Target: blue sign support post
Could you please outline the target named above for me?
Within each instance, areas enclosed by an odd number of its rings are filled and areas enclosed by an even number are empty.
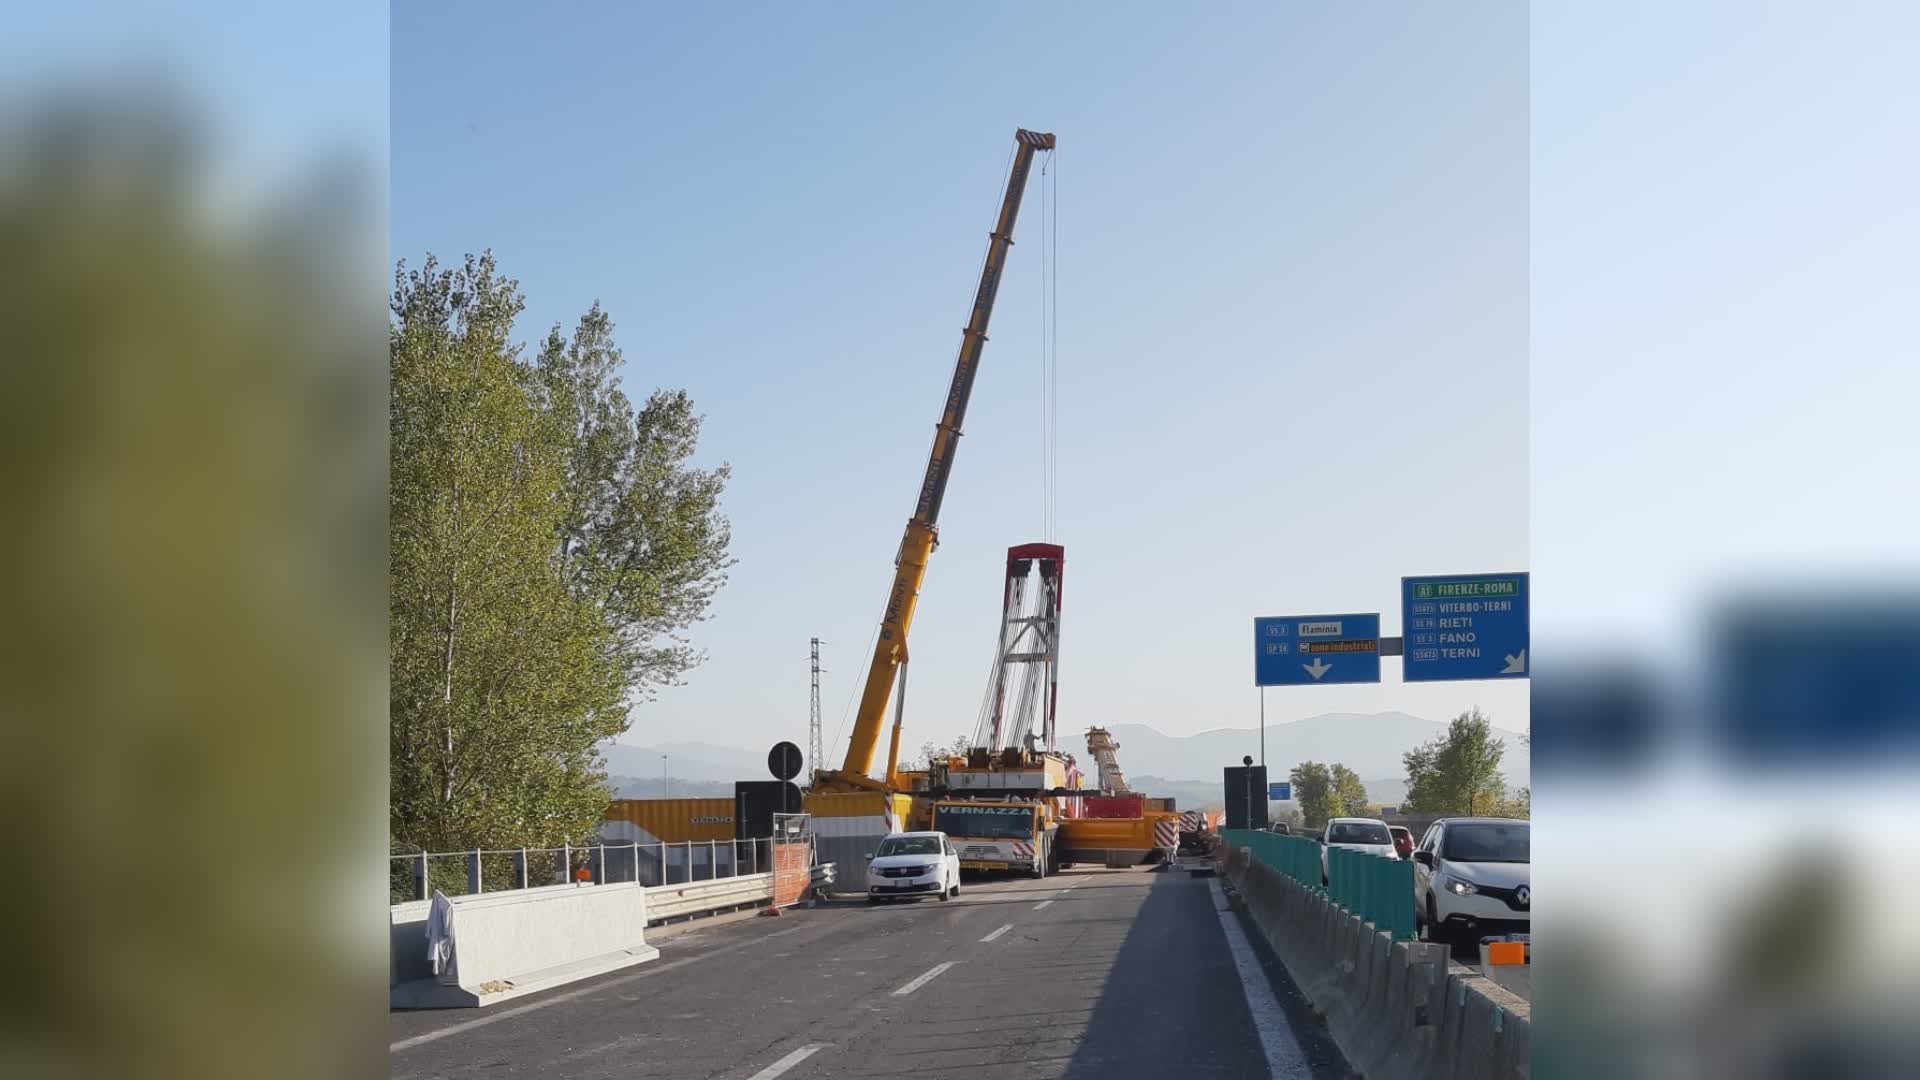
[[[1380,679],[1379,613],[1274,617],[1255,618],[1255,681],[1260,693],[1260,755],[1262,767],[1265,763],[1264,689],[1268,686],[1293,686],[1320,683],[1377,683]]]
[[[1529,574],[1524,572],[1402,578],[1403,682],[1527,678],[1529,637]]]

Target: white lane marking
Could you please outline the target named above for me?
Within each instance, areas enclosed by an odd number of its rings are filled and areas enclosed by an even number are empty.
[[[1217,879],[1208,879],[1215,909],[1236,967],[1254,1026],[1271,1076],[1277,1080],[1311,1080],[1311,1070],[1250,944]]]
[[[892,992],[894,996],[904,996],[912,993],[954,966],[958,962],[943,962]]]
[[[979,941],[985,943],[991,942],[1012,929],[1013,924],[1006,924],[993,931]]]
[[[749,1080],[772,1080],[784,1074],[820,1050],[828,1047],[831,1044],[809,1044],[790,1053],[753,1075]]]
[[[419,1045],[622,985],[643,978],[686,966],[713,956],[760,944],[775,938],[798,932],[802,928],[797,927],[759,936],[730,945],[664,963],[656,961],[645,964],[641,970],[632,974],[599,982],[575,990],[504,1009],[499,1012],[427,1032],[389,1044],[389,1053],[396,1053]]]
[[[1053,899],[1047,899],[1049,900],[1042,901],[1034,905],[1034,910],[1040,910],[1053,903]]]

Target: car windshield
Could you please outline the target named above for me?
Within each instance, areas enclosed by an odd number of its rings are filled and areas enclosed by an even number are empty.
[[[1384,825],[1366,823],[1336,823],[1331,825],[1327,842],[1334,844],[1388,845],[1392,842],[1389,832]]]
[[[1448,826],[1445,833],[1442,857],[1448,861],[1530,863],[1530,826],[1524,823],[1506,824],[1481,823]]]
[[[877,857],[904,855],[935,855],[941,853],[940,838],[931,836],[908,836],[884,839],[876,852]]]
[[[960,805],[936,807],[934,827],[955,839],[1024,839],[1033,836],[1033,812],[1030,808],[1017,806]]]

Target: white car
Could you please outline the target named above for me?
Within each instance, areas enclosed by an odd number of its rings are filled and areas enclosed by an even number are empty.
[[[1387,825],[1379,819],[1351,818],[1330,818],[1323,830],[1321,856],[1323,885],[1328,879],[1328,849],[1337,847],[1367,852],[1398,860],[1399,857]]]
[[[943,901],[960,895],[960,859],[949,837],[942,831],[891,833],[881,841],[875,852],[870,855],[866,873],[868,902],[872,904],[898,897],[936,896]]]
[[[1416,920],[1428,928],[1429,940],[1443,940],[1456,937],[1475,941],[1484,936],[1513,932],[1526,933],[1530,926],[1530,824],[1527,820],[1496,818],[1456,818],[1437,821],[1429,829],[1414,854]]]

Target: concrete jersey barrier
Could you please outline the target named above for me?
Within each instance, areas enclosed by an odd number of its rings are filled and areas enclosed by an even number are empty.
[[[437,977],[431,973],[426,928],[433,901],[418,901],[391,908],[390,1003],[400,1009],[486,1006],[527,993],[655,959],[659,951],[643,940],[648,918],[648,891],[633,881],[594,885],[563,885],[450,898],[446,920],[451,942],[451,962]]]
[[[1528,1076],[1530,1005],[1465,966],[1451,965],[1443,945],[1393,940],[1393,935],[1344,911],[1325,897],[1253,857],[1246,847],[1225,847],[1222,866],[1245,910],[1319,1014],[1351,1066],[1368,1080],[1525,1080]]]

